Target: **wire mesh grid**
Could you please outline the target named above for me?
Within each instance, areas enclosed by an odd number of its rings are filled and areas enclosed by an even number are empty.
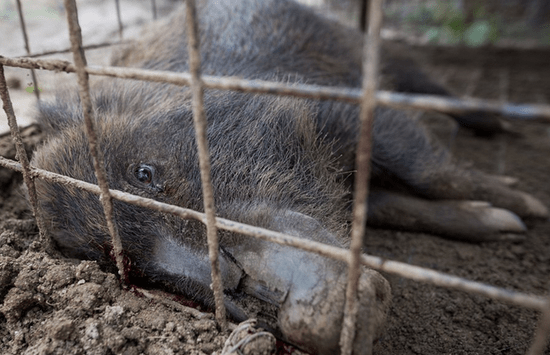
[[[186,218],[197,219],[206,224],[216,307],[216,318],[222,329],[227,328],[218,257],[217,228],[280,244],[291,246],[348,263],[348,286],[346,292],[345,318],[340,341],[342,354],[350,354],[357,308],[354,304],[361,265],[417,281],[476,294],[542,312],[541,317],[528,355],[543,354],[550,331],[550,298],[513,291],[450,275],[437,271],[361,253],[362,239],[366,222],[366,202],[368,191],[371,131],[373,109],[377,104],[400,108],[435,109],[446,112],[469,110],[482,110],[516,117],[550,122],[550,105],[515,105],[495,101],[475,99],[453,99],[424,95],[402,94],[377,90],[376,85],[380,30],[382,21],[382,0],[372,0],[367,10],[369,27],[365,40],[363,71],[364,69],[363,89],[325,87],[314,85],[289,85],[273,82],[201,75],[195,4],[194,0],[185,1],[187,9],[190,62],[190,73],[179,73],[123,68],[87,66],[83,48],[94,48],[113,44],[109,43],[83,47],[75,0],[65,0],[74,64],[67,61],[31,59],[42,55],[70,51],[64,50],[35,54],[30,52],[21,5],[17,0],[19,14],[28,56],[24,58],[7,58],[0,56],[0,93],[17,151],[18,162],[0,156],[0,166],[21,172],[28,189],[32,209],[37,221],[44,247],[48,246],[47,231],[38,213],[34,179],[39,178],[50,182],[78,188],[100,196],[111,236],[118,269],[123,281],[128,280],[122,258],[122,246],[113,217],[113,199]],[[202,96],[205,88],[211,88],[247,92],[344,101],[361,104],[361,144],[357,149],[355,198],[353,207],[352,238],[350,250],[343,249],[216,217],[209,167],[208,148],[205,131],[206,121]],[[193,113],[199,154],[205,209],[204,213],[109,189],[104,164],[97,146],[88,81],[89,74],[130,79],[163,82],[192,87]],[[77,73],[88,138],[98,184],[96,185],[32,167],[26,157],[4,75],[3,66],[71,72]],[[118,0],[115,0],[120,34],[122,40],[122,25]],[[156,3],[152,0],[152,11],[156,19]]]

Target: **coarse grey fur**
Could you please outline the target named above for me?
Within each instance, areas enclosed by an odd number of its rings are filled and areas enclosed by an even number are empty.
[[[337,246],[347,246],[349,236],[350,192],[358,130],[358,107],[345,103],[207,90],[204,97],[207,119],[214,191],[218,216]],[[510,189],[501,179],[458,167],[447,152],[429,139],[424,130],[400,111],[378,107],[374,120],[372,193],[369,198],[369,224],[427,232],[460,239],[483,240],[499,239],[525,229],[518,216],[545,216],[548,210],[530,195]],[[284,82],[359,87],[361,80],[361,34],[313,14],[310,10],[288,0],[199,1],[202,73]],[[92,85],[95,122],[111,188],[190,208],[202,211],[203,205],[189,89],[166,84],[103,78]],[[228,307],[233,317],[239,320],[252,316],[241,303],[252,297],[275,309],[275,321],[263,321],[284,339],[312,352],[329,353],[337,351],[343,308],[346,272],[343,264],[298,250],[220,231],[221,267]],[[115,215],[124,249],[135,268],[149,279],[160,281],[206,305],[213,304],[204,225],[198,221],[186,220],[115,201]],[[37,181],[40,208],[59,247],[69,256],[105,260],[110,246],[101,206],[96,196],[74,189]],[[77,94],[64,91],[52,102],[41,104],[39,118],[50,139],[33,155],[34,166],[95,183]],[[112,64],[178,72],[188,70],[184,11],[178,11],[168,19],[154,23],[140,40],[116,54]],[[369,338],[380,336],[391,296],[387,282],[375,272],[367,269],[360,280],[360,314],[369,316],[360,318],[353,348],[360,354]],[[486,200],[503,209],[465,200]],[[386,75],[392,75],[391,64],[385,68]]]

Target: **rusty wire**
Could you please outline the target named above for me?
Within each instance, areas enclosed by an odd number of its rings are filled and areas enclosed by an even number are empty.
[[[550,105],[542,104],[517,104],[503,103],[498,100],[493,100],[469,98],[450,98],[433,95],[399,93],[388,91],[378,90],[375,95],[377,105],[399,108],[409,108],[454,113],[469,111],[483,111],[495,113],[515,119],[532,119],[550,124]],[[361,89],[302,84],[291,84],[261,80],[250,80],[233,77],[220,77],[204,75],[201,77],[205,88],[212,89],[231,90],[243,92],[267,94],[317,99],[341,101],[359,104],[361,100]],[[88,74],[115,77],[119,78],[169,83],[181,86],[189,86],[191,78],[190,73],[180,73],[132,68],[126,68],[103,66],[87,66],[85,69]],[[0,56],[0,64],[23,68],[31,68],[69,72],[75,72],[75,66],[68,61],[51,59],[13,58]]]
[[[127,281],[127,274],[123,259],[123,249],[117,226],[114,220],[114,214],[112,200],[109,190],[104,160],[102,153],[98,144],[98,139],[93,120],[93,111],[89,87],[89,81],[88,74],[84,69],[87,63],[84,52],[82,48],[82,39],[75,0],[64,0],[65,8],[67,12],[67,19],[69,27],[71,47],[72,49],[79,88],[79,92],[88,141],[92,157],[95,174],[101,191],[100,198],[104,211],[109,232],[112,238],[113,252],[119,274],[124,285]]]
[[[20,0],[16,0],[17,7],[21,26],[21,28],[25,45],[25,49],[28,56],[31,54],[29,42],[27,32],[26,25],[23,14],[21,2]],[[34,87],[33,90],[38,101],[40,99],[40,95],[38,85],[38,83],[34,69],[30,69],[31,75],[33,82]]]
[[[350,250],[348,265],[348,275],[344,313],[340,340],[341,354],[346,355],[351,355],[355,336],[355,329],[358,307],[357,295],[360,273],[360,256],[362,251],[365,232],[367,212],[367,200],[369,189],[372,149],[372,133],[374,113],[376,106],[375,94],[377,87],[380,41],[380,33],[382,22],[382,0],[371,0],[368,12],[368,30],[364,40],[362,97],[360,109],[360,128],[355,163],[356,171],[354,181],[354,197],[352,215],[352,224]],[[372,354],[372,335],[374,331],[368,322],[369,328],[366,335],[370,338],[366,343],[370,347],[364,350],[366,354]],[[369,317],[369,313],[363,316]]]
[[[38,53],[31,53],[24,56],[18,56],[21,57],[32,58],[52,55],[55,54],[60,54],[67,53],[71,52],[71,48],[67,48],[59,50],[49,50]],[[96,49],[106,47],[129,43],[129,41],[110,41],[83,46],[82,49],[87,50]]]
[[[16,149],[16,157],[21,164],[22,168],[20,171],[23,176],[24,182],[27,187],[28,194],[32,212],[36,219],[39,230],[40,239],[43,247],[46,251],[50,251],[52,247],[43,219],[41,217],[38,207],[38,201],[37,194],[33,178],[30,173],[31,171],[30,165],[21,135],[17,123],[12,103],[10,99],[4,72],[4,66],[0,64],[0,97],[3,103],[3,108],[7,117],[10,130]]]
[[[251,351],[257,353],[265,353],[263,346],[259,348],[255,346],[247,350],[247,345],[260,338],[265,339],[261,342],[264,344],[270,344],[274,346],[276,342],[274,335],[272,333],[261,330],[261,328],[258,329],[257,319],[251,318],[244,321],[234,328],[229,336],[226,340],[220,355],[228,355],[235,354],[240,355],[250,353]]]
[[[198,29],[198,24],[196,18],[196,13],[195,0],[186,0],[186,12],[187,34],[189,57],[189,67],[191,74],[192,105],[196,142],[199,155],[199,163],[203,194],[203,201],[206,218],[206,222],[208,249],[211,267],[212,288],[214,294],[216,319],[222,330],[225,331],[227,327],[226,322],[226,312],[224,304],[223,287],[219,259],[219,245],[215,217],[215,211],[214,194],[211,179],[211,169],[209,151],[207,139],[207,125],[206,116],[204,108],[204,93],[203,84],[201,79],[200,58],[200,47]]]

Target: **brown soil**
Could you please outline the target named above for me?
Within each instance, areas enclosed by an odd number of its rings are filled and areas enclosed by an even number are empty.
[[[49,256],[38,249],[36,226],[17,187],[22,179],[16,174],[1,168],[0,178],[0,354],[169,354],[180,353],[203,354],[220,353],[227,335],[217,330],[211,314],[201,315],[168,302],[157,302],[135,292],[122,290],[114,274],[102,271],[95,262],[71,260],[58,256]],[[386,334],[377,344],[376,354],[524,354],[530,345],[539,315],[533,311],[510,306],[482,297],[423,284],[386,274],[392,285],[394,298]],[[394,260],[403,261],[501,287],[542,295],[550,289],[550,221],[529,222],[529,230],[524,241],[477,244],[455,242],[429,235],[369,229],[365,244],[367,252]],[[546,62],[550,54],[542,52],[499,52],[488,50],[420,50],[416,48],[403,48],[406,52],[424,64],[427,70],[445,81],[456,93],[521,102],[550,102],[550,70]],[[458,159],[489,173],[499,173],[519,178],[519,188],[532,194],[550,207],[550,127],[535,123],[516,123],[513,128],[522,135],[518,138],[505,136],[484,140],[460,129],[454,139],[455,124],[445,117],[434,114],[421,114],[419,119],[426,121],[443,143],[451,147]],[[0,154],[14,157],[10,137],[0,139]],[[27,143],[32,146],[41,136],[38,130],[31,128],[25,131]]]
[[[511,306],[482,297],[422,284],[398,277],[386,275],[392,284],[394,297],[388,329],[377,350],[377,354],[524,354],[530,346],[539,315],[534,311]],[[541,295],[547,294],[550,289],[550,220],[529,222],[529,230],[524,241],[474,244],[451,241],[429,235],[377,230],[368,231],[365,244],[368,253],[425,267],[501,287]],[[543,51],[522,52],[486,49],[478,50],[462,48],[444,49],[402,49],[420,61],[437,78],[445,78],[448,86],[460,95],[469,90],[472,96],[494,99],[503,98],[512,102],[535,103],[548,103],[550,99],[550,72],[546,63],[550,53]],[[445,117],[425,113],[420,116],[444,144],[451,147],[458,160],[471,163],[474,167],[489,173],[509,175],[519,179],[518,188],[534,195],[546,204],[550,206],[550,126],[538,123],[514,122],[513,129],[522,135],[516,138],[505,136],[488,139],[479,138],[461,129],[454,140],[453,135],[456,125]],[[549,347],[544,354],[550,354]]]

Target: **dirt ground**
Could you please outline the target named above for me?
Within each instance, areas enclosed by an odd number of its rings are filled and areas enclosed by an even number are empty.
[[[378,354],[524,354],[529,347],[538,318],[537,312],[513,307],[481,297],[418,283],[397,277],[388,276],[392,284],[394,299],[387,333],[379,343]],[[542,295],[550,291],[550,220],[529,223],[530,228],[524,241],[514,242],[473,244],[450,241],[428,235],[376,230],[370,230],[366,236],[365,248],[369,253],[430,268],[501,287]],[[546,63],[550,53],[542,50],[521,52],[501,50],[447,49],[436,48],[420,50],[403,47],[405,51],[420,61],[435,78],[442,78],[460,96],[467,91],[474,96],[495,99],[504,98],[513,102],[549,103],[550,95],[550,72]],[[424,120],[442,142],[450,146],[458,160],[471,163],[475,167],[486,172],[516,177],[520,180],[518,188],[534,195],[546,204],[550,205],[550,126],[536,123],[514,122],[513,129],[521,135],[516,138],[505,136],[484,140],[460,129],[454,140],[454,123],[435,114],[420,114],[419,119]],[[549,347],[544,354],[550,354]]]
[[[216,329],[213,315],[189,310],[172,301],[158,302],[136,292],[123,290],[114,274],[101,270],[95,262],[66,259],[59,255],[50,256],[39,250],[36,225],[19,190],[20,175],[0,168],[0,354],[220,354],[227,336]],[[392,285],[393,299],[387,330],[376,346],[376,354],[524,354],[530,345],[539,315],[533,311],[511,306],[482,297],[423,284],[386,274]],[[550,221],[528,221],[529,229],[523,241],[474,244],[451,241],[429,235],[369,229],[365,239],[365,252],[394,260],[402,261],[497,286],[544,296],[550,289]],[[499,49],[429,48],[403,46],[402,51],[419,61],[429,73],[443,82],[457,94],[527,103],[550,103],[550,50],[515,51]],[[412,117],[426,123],[442,143],[450,147],[457,159],[486,172],[509,175],[519,179],[518,188],[532,194],[550,207],[550,126],[539,123],[514,122],[513,127],[520,137],[506,135],[489,139],[476,137],[464,130],[457,130],[455,123],[444,116],[432,113],[412,113]],[[23,131],[29,152],[43,137],[35,126]],[[9,135],[0,138],[0,155],[13,158],[15,154]],[[282,352],[295,351],[285,347]]]

